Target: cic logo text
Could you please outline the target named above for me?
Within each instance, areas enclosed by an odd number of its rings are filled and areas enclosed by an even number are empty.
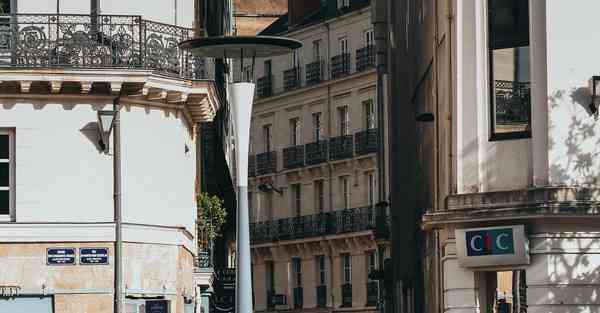
[[[501,255],[508,254],[514,254],[514,249],[513,228],[506,228],[504,229],[495,229],[471,231],[466,232],[466,240],[467,256]]]

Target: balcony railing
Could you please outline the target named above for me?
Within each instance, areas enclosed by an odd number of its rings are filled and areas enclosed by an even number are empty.
[[[328,161],[328,142],[325,140],[322,141],[320,141],[306,144],[306,165],[313,165]]]
[[[256,155],[256,171],[257,175],[264,175],[274,173],[276,172],[276,151],[270,151]]]
[[[366,306],[376,306],[378,302],[379,296],[379,285],[377,281],[370,281],[372,282],[368,282],[366,287],[367,293],[367,301]]]
[[[314,85],[320,83],[323,79],[323,60],[319,60],[308,64],[306,64],[306,85],[309,86]]]
[[[249,157],[248,155],[248,176],[251,177],[255,177],[256,175],[256,158],[254,155],[250,155]]]
[[[304,149],[305,151],[303,144],[298,146],[294,146],[283,149],[283,165],[285,169],[292,169],[304,166]]]
[[[352,158],[353,154],[353,135],[343,135],[345,136],[340,136],[329,139],[329,151],[330,155],[329,156],[330,160],[337,160],[349,158]]]
[[[355,133],[355,153],[358,155],[362,155],[370,153],[377,152],[378,150],[378,129],[373,128],[362,131]]]
[[[363,71],[375,66],[375,46],[371,45],[364,47],[356,50],[356,71]]]
[[[299,309],[303,307],[303,288],[301,287],[296,287],[293,289],[294,301],[294,307],[295,309]]]
[[[325,308],[327,305],[327,286],[325,285],[321,285],[316,287],[317,301],[317,307],[321,308]]]
[[[374,230],[376,226],[375,208],[371,207],[362,207],[335,211],[318,214],[287,218],[269,221],[254,223],[250,225],[251,238],[253,243],[268,242],[280,240],[288,240],[305,238],[309,237]]]
[[[296,89],[300,87],[300,68],[292,68],[292,69],[285,70],[283,74],[284,78],[284,91],[290,91]]]
[[[210,251],[204,250],[198,252],[198,267],[202,269],[212,268],[213,267],[211,258],[211,254]]]
[[[144,20],[140,16],[110,15],[26,14],[0,15],[0,66],[46,68],[60,67],[79,68],[99,68],[146,69],[165,75],[193,79],[214,79],[214,62],[209,59],[193,57],[191,52],[180,49],[179,42],[192,38],[193,30],[187,28]]]
[[[256,83],[257,93],[258,97],[267,97],[271,96],[273,92],[272,83],[272,75],[268,75],[257,79]]]
[[[350,284],[346,283],[346,284],[341,285],[341,290],[342,302],[341,306],[344,307],[352,307],[352,284]]]
[[[350,53],[345,53],[332,57],[331,62],[331,78],[334,79],[350,74]]]

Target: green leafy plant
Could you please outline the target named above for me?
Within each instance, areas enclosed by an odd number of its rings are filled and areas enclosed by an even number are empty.
[[[200,193],[197,198],[198,212],[198,223],[199,229],[208,240],[211,241],[220,235],[221,227],[226,223],[227,212],[223,205],[223,200],[216,196],[211,196],[205,193]]]

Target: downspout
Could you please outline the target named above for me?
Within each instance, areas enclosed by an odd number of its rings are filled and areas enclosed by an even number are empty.
[[[114,182],[113,186],[114,190],[114,212],[115,234],[115,240],[114,261],[115,265],[114,278],[114,287],[115,313],[120,313],[124,312],[123,289],[123,275],[122,252],[122,248],[123,244],[122,239],[122,226],[121,187],[121,149],[120,126],[120,97],[118,96],[113,99],[113,109],[115,113],[114,117],[113,126],[113,176]]]
[[[331,92],[331,86],[329,83],[327,86],[327,103],[328,125],[327,129],[328,135],[329,140],[332,136],[332,127]],[[328,168],[329,188],[329,212],[333,211],[333,166],[327,157]],[[331,305],[334,306],[334,295],[333,291],[334,283],[334,263],[332,254],[330,248],[329,258],[330,263],[331,283],[330,293]],[[327,63],[331,58],[331,32],[329,23],[325,23],[324,25],[327,31]],[[324,65],[322,71],[324,72]],[[324,76],[323,73],[320,75]]]

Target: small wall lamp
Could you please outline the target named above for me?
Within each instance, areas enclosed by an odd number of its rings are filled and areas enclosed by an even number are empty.
[[[113,128],[113,124],[115,116],[115,111],[103,110],[97,111],[98,121],[99,138],[98,143],[103,152],[107,153],[108,151],[109,142],[110,134]]]
[[[593,76],[590,80],[590,88],[591,100],[589,108],[591,113],[595,115],[599,114],[598,113],[598,108],[600,105],[600,76]]]
[[[272,183],[268,182],[265,183],[260,183],[262,184],[258,185],[258,189],[260,192],[269,193],[273,192],[274,191],[281,195],[283,194],[283,190],[279,189],[272,185]]]

